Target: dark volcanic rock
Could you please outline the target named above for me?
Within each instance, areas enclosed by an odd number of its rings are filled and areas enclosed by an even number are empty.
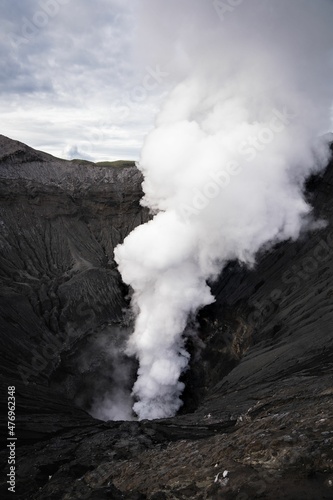
[[[1,200],[0,205],[0,243],[1,247],[0,268],[1,290],[0,317],[1,326],[2,380],[5,386],[15,384],[17,388],[17,427],[21,440],[33,440],[67,427],[93,421],[86,414],[74,409],[48,389],[50,378],[60,364],[61,357],[90,332],[94,332],[108,324],[119,323],[126,305],[123,286],[113,260],[113,249],[134,227],[147,219],[147,212],[138,204],[141,196],[141,175],[135,167],[116,168],[100,167],[88,162],[69,162],[32,149],[0,135]]]
[[[94,350],[94,337],[106,334],[115,345],[127,331],[122,310],[127,307],[126,292],[113,261],[113,249],[135,226],[147,220],[149,215],[139,206],[141,177],[135,167],[100,167],[88,162],[68,162],[31,149],[22,144],[0,136],[1,211],[0,216],[1,342],[1,396],[5,398],[8,385],[16,385],[17,478],[16,497],[24,499],[211,499],[333,499],[333,352],[332,329],[333,301],[333,162],[329,165],[324,175],[308,181],[307,194],[315,208],[316,215],[328,221],[326,226],[305,234],[296,243],[287,242],[260,256],[255,270],[247,270],[232,262],[213,286],[217,301],[199,314],[201,342],[188,341],[192,356],[191,369],[185,376],[184,408],[178,417],[159,421],[100,422],[76,406],[90,407],[80,399],[81,384],[85,393],[90,384],[94,392],[108,360]],[[80,371],[80,353],[91,351],[96,367]],[[1,480],[5,499],[8,449],[3,450]],[[1,419],[3,443],[8,434],[6,417]]]

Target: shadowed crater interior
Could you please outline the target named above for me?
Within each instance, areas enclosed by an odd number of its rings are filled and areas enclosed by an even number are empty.
[[[224,498],[254,498],[262,484],[264,498],[283,499],[331,498],[333,471],[333,369],[333,165],[332,160],[323,175],[308,180],[307,193],[317,218],[326,221],[293,242],[288,241],[260,254],[253,270],[231,262],[212,286],[215,302],[201,311],[186,335],[186,344],[191,356],[189,370],[182,376],[186,386],[183,396],[184,404],[178,415],[173,418],[139,422],[133,419],[131,389],[136,377],[137,362],[123,353],[133,318],[128,318],[128,290],[122,283],[113,258],[114,248],[137,226],[149,220],[149,213],[140,205],[142,176],[132,163],[99,166],[89,162],[61,160],[0,135],[0,255],[1,393],[3,414],[7,414],[7,386],[15,386],[17,453],[17,499],[127,498],[131,499],[220,498],[224,470],[231,480],[223,486]],[[5,448],[1,453],[2,465],[0,486],[6,495],[7,453]],[[7,435],[7,420],[1,419],[1,433]]]

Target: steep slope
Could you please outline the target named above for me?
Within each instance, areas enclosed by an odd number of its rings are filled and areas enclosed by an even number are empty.
[[[65,425],[67,410],[71,416],[73,411],[65,407],[65,414],[55,422],[53,415],[54,411],[64,411],[63,405],[48,388],[50,376],[59,364],[61,352],[67,351],[85,335],[108,323],[119,321],[126,303],[120,280],[113,261],[113,248],[137,225],[146,220],[147,215],[139,204],[141,193],[141,176],[135,167],[104,168],[85,162],[60,160],[0,135],[1,195],[0,215],[1,221],[0,246],[1,310],[0,314],[1,332],[2,371],[7,385],[15,384],[20,392],[18,414],[21,437],[30,439],[49,431]],[[41,403],[44,408],[43,412],[51,415],[52,424],[42,425],[38,414]],[[86,414],[78,415],[86,421]]]

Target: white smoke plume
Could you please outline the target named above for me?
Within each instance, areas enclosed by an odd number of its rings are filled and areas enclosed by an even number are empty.
[[[224,1],[192,0],[142,0],[141,5],[141,48],[143,61],[161,65],[168,60],[174,86],[156,120],[156,126],[146,138],[139,166],[144,175],[144,205],[150,207],[156,214],[152,221],[135,229],[116,250],[115,255],[123,280],[133,288],[132,306],[136,314],[135,329],[128,343],[127,353],[137,357],[139,364],[138,377],[133,389],[135,400],[134,409],[140,420],[173,416],[180,407],[183,384],[178,380],[190,361],[182,338],[188,319],[204,306],[214,301],[206,280],[215,278],[231,258],[253,266],[257,250],[287,239],[296,239],[309,222],[311,209],[302,196],[305,178],[323,167],[328,157],[328,149],[318,137],[330,129],[330,108],[332,101],[333,2],[322,0],[229,0]]]

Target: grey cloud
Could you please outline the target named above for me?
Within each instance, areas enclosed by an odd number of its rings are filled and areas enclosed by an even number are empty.
[[[103,122],[113,122],[127,131],[133,128],[126,121],[137,122],[141,111],[141,122],[149,123],[152,118],[149,102],[132,102],[128,95],[129,91],[140,82],[139,73],[135,71],[131,52],[134,22],[132,8],[133,2],[112,0],[70,0],[12,1],[6,0],[1,3],[0,10],[3,37],[0,43],[1,69],[0,84],[0,112],[9,117],[1,130],[3,134],[12,136],[37,147],[41,144],[54,144],[54,130],[58,133],[58,146],[52,145],[51,153],[60,155],[69,143],[78,144],[82,139],[82,135],[89,136],[92,128],[101,129]],[[31,134],[30,129],[23,132],[21,124],[27,119],[28,114],[34,129],[39,127],[41,116],[48,118],[50,141],[46,140],[47,130],[40,128],[40,140],[36,142],[37,132]],[[100,149],[107,150],[107,142],[116,144],[112,139],[105,136],[104,141],[99,141],[95,146],[95,159],[101,158]],[[124,133],[123,143],[116,146],[116,150],[109,149],[109,155],[122,154],[127,149],[125,141],[128,136]],[[139,147],[130,147],[127,154],[138,157]],[[141,124],[133,130],[135,137],[143,133]]]
[[[189,354],[185,350],[187,321],[201,308],[214,300],[207,283],[215,278],[228,261],[235,259],[250,266],[254,265],[257,252],[285,239],[297,239],[302,230],[315,227],[311,220],[311,208],[304,199],[303,186],[306,177],[326,166],[329,157],[328,145],[318,138],[330,125],[330,107],[332,100],[333,3],[325,0],[241,0],[236,2],[193,0],[142,0],[142,49],[147,63],[169,63],[174,86],[156,120],[156,126],[146,138],[138,165],[144,175],[142,204],[157,213],[151,221],[136,228],[115,250],[115,257],[124,281],[133,288],[132,303],[137,316],[134,331],[128,342],[127,352],[139,360],[138,377],[133,387],[136,402],[133,407],[140,420],[173,416],[182,404],[180,397],[184,388],[179,378],[188,365]]]

